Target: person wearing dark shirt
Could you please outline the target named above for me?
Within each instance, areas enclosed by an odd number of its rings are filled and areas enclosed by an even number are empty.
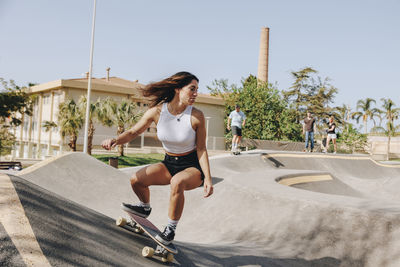
[[[308,151],[308,145],[310,141],[310,152],[313,152],[314,146],[314,136],[315,122],[315,118],[313,118],[310,112],[307,112],[307,116],[304,120],[303,129],[303,134],[305,134],[305,149],[303,150],[304,152]]]
[[[324,152],[327,153],[330,143],[331,139],[332,140],[334,147],[334,154],[336,154],[337,150],[336,137],[337,139],[336,130],[336,125],[334,121],[334,117],[332,115],[329,119],[327,134],[326,146]]]

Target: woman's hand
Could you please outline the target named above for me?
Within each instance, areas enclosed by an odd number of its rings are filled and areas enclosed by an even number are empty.
[[[211,196],[213,193],[213,187],[211,179],[205,179],[204,184],[204,198]]]
[[[112,139],[107,139],[102,142],[102,144],[101,144],[104,149],[109,150],[110,150],[116,146],[116,139],[114,138]]]

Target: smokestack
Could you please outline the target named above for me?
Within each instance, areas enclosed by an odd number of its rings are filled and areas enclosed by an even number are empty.
[[[258,72],[257,79],[260,81],[264,82],[268,82],[268,65],[269,45],[269,28],[264,26],[261,30],[260,46],[259,51]]]
[[[85,75],[86,75],[86,79],[89,79],[89,72],[86,72]]]
[[[110,76],[110,68],[109,66],[106,70],[107,74],[106,76],[106,80],[108,83]]]

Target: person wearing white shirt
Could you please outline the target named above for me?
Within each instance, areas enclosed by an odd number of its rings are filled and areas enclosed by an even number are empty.
[[[227,128],[230,132],[231,128],[233,137],[232,142],[232,152],[239,152],[239,147],[238,149],[242,136],[242,127],[244,127],[246,121],[246,117],[244,113],[240,110],[240,106],[241,105],[237,104],[235,106],[235,110],[231,112],[228,118]]]

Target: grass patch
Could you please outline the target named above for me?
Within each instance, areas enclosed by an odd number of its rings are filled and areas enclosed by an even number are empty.
[[[142,153],[138,153],[136,154],[129,154],[125,156],[121,157],[118,158],[118,168],[133,167],[147,164],[151,164],[161,162],[164,158],[164,154],[153,153],[147,154]],[[100,154],[96,154],[91,156],[107,164],[109,163],[109,158],[111,157],[115,157],[115,155]]]

